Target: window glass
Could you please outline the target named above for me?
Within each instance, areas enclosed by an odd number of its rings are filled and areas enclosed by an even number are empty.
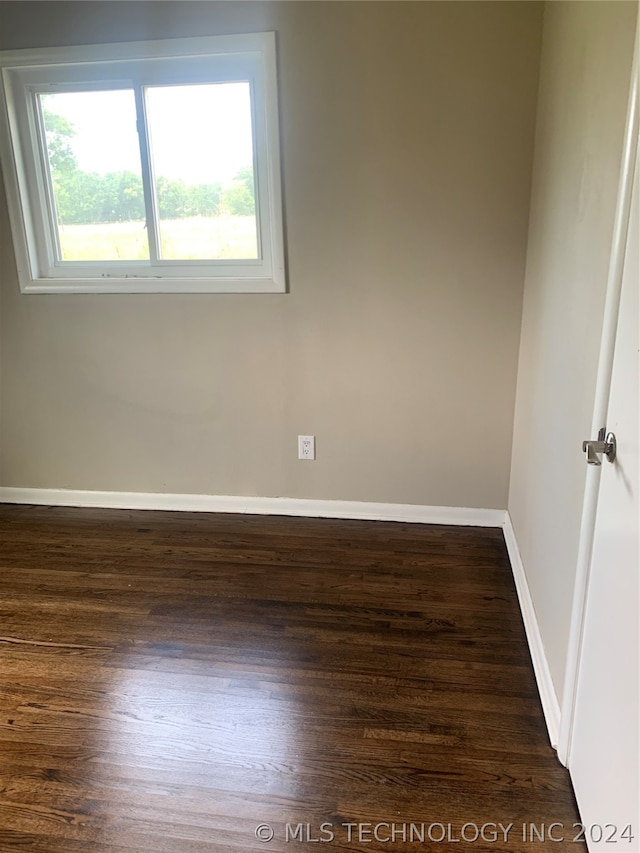
[[[253,140],[250,86],[248,82],[146,87],[145,93],[149,141],[158,212],[160,238],[159,255],[163,260],[245,260],[258,258],[257,222],[253,165]]]
[[[39,99],[46,140],[46,150],[55,211],[55,227],[60,261],[127,261],[149,259],[149,248],[145,221],[145,207],[136,120],[135,96],[131,89],[40,94]]]

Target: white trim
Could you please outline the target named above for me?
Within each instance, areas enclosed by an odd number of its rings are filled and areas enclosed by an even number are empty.
[[[560,724],[560,707],[552,679],[533,603],[510,515],[507,510],[503,530],[505,542],[509,556],[535,675],[551,745],[557,750]]]
[[[600,428],[606,425],[622,286],[623,270],[629,223],[634,174],[638,152],[640,126],[638,82],[639,66],[638,49],[636,45],[630,87],[625,135],[619,179],[618,192],[608,274],[591,432],[591,438],[595,438]],[[588,465],[582,511],[563,693],[561,725],[558,751],[561,762],[567,766],[570,759],[571,745],[590,571],[597,512],[601,468]]]
[[[71,55],[76,63],[86,63],[134,60],[142,57],[180,58],[186,55],[195,56],[210,57],[212,40],[214,40],[219,54],[232,54],[244,51],[259,51],[263,43],[263,32],[208,36],[203,36],[83,45],[72,45],[4,50],[0,50],[0,63],[7,67],[21,67],[65,63]]]
[[[0,503],[156,510],[242,513],[410,522],[464,526],[503,527],[505,510],[474,508],[446,507],[351,501],[302,499],[281,497],[226,496],[198,494],[173,494],[0,487]]]

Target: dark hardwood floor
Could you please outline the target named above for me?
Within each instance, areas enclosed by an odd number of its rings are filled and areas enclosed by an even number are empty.
[[[0,851],[27,850],[42,853],[174,853],[314,850],[349,851],[580,851],[572,841],[578,816],[569,779],[548,743],[504,544],[500,530],[276,517],[46,508],[0,505]]]

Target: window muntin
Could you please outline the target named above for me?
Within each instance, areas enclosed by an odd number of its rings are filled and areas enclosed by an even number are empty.
[[[71,291],[128,292],[165,291],[194,292],[271,292],[285,290],[274,43],[273,34],[252,35],[7,53],[0,54],[8,119],[0,141],[13,156],[7,182],[11,216],[22,290],[33,292]],[[65,164],[52,120],[47,118],[55,107],[68,118],[87,97],[94,104],[128,100],[131,124],[131,102],[135,103],[136,127],[120,131],[108,157],[90,148],[95,132],[76,120],[75,156],[83,171],[103,176],[94,185],[125,172],[116,188],[127,204],[99,214],[101,223],[69,222],[79,216],[59,175]],[[219,181],[205,158],[206,151],[225,148],[234,155],[218,165]],[[108,133],[113,141],[113,109],[103,110]],[[167,138],[168,114],[173,120],[173,142]],[[136,155],[127,140],[135,139],[140,153]],[[176,198],[176,182],[182,182],[182,198]],[[144,224],[140,221],[141,200],[144,204]],[[87,205],[91,193],[85,193],[83,203]],[[119,109],[122,125],[126,110]]]

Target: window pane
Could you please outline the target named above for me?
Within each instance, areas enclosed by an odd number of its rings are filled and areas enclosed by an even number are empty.
[[[149,259],[144,200],[136,122],[135,96],[132,90],[97,91],[45,94],[39,95],[45,131],[48,159],[55,204],[61,259],[65,261],[125,261]]]
[[[248,82],[150,87],[146,89],[147,121],[159,216],[161,255],[165,260],[220,259],[258,259],[258,247],[253,164],[253,145],[250,86]]]

